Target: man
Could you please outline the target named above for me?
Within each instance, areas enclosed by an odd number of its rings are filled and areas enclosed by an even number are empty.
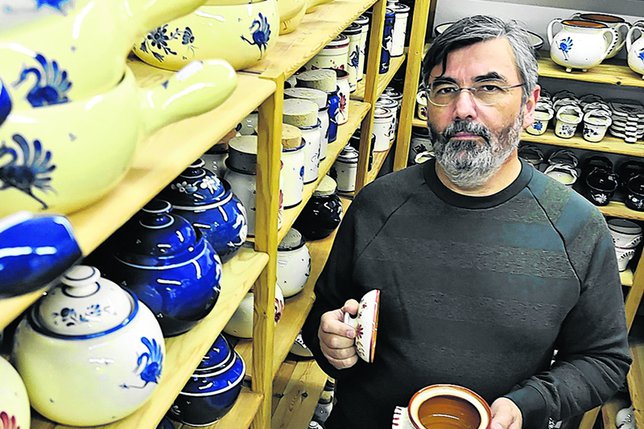
[[[337,402],[325,428],[390,428],[395,405],[406,405],[415,391],[429,384],[446,383],[462,385],[480,394],[492,406],[492,429],[547,428],[549,419],[556,421],[580,414],[610,398],[622,384],[630,364],[622,296],[614,249],[603,217],[595,207],[573,191],[519,160],[517,153],[520,131],[530,124],[540,89],[537,83],[537,65],[526,34],[515,22],[507,23],[491,17],[475,16],[455,23],[434,41],[424,64],[429,102],[429,124],[434,143],[435,160],[383,177],[362,190],[354,200],[338,232],[330,257],[316,287],[316,301],[303,329],[304,339],[325,371],[337,380]],[[381,289],[377,346],[373,364],[358,361],[354,344],[355,331],[342,322],[344,311],[355,315],[359,298],[370,289]]]

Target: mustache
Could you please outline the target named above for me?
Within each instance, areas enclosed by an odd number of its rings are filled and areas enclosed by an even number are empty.
[[[452,123],[443,131],[442,135],[447,141],[453,137],[458,133],[464,132],[465,133],[476,135],[481,137],[489,144],[491,134],[488,128],[481,124],[476,122],[461,120],[456,120]]]

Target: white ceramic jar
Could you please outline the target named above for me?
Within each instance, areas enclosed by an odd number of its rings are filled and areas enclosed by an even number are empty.
[[[340,98],[337,119],[338,126],[344,124],[348,121],[349,117],[350,94],[349,73],[344,70],[336,70],[337,76],[337,81],[338,95]]]
[[[644,21],[638,21],[628,32],[626,38],[627,59],[629,67],[635,72],[642,75],[643,80],[644,78]],[[636,30],[641,35],[637,38],[634,37]]]
[[[301,203],[304,185],[304,152],[305,142],[302,138],[302,132],[297,128],[284,123],[282,128],[290,127],[299,137],[299,145],[294,147],[287,147],[282,145],[281,159],[282,165],[280,172],[280,187],[283,193],[283,208],[288,209],[294,207]]]
[[[390,135],[391,137],[391,129],[393,116],[393,112],[387,108],[377,107],[374,111],[374,118],[373,133],[375,136],[375,140],[373,150],[376,152],[388,151],[391,143]]]
[[[398,57],[404,55],[405,40],[407,29],[407,23],[410,10],[410,7],[401,3],[396,3],[392,5],[387,6],[394,10],[395,16],[392,45],[390,53],[391,57]]]
[[[612,50],[619,40],[618,31],[602,23],[579,20],[562,20],[558,18],[550,22],[547,28],[547,33],[550,46],[550,57],[556,63],[565,68],[567,72],[571,72],[573,68],[585,71],[601,63]],[[560,23],[563,28],[554,35],[553,28],[556,23]]]
[[[357,81],[361,81],[364,77],[367,42],[369,29],[370,19],[367,15],[361,15],[358,19],[353,22],[361,26],[360,41],[360,52],[359,63],[357,73]]]
[[[254,300],[254,296],[253,292],[248,292],[225,326],[223,330],[226,334],[232,335],[241,338],[252,338],[253,328]],[[279,285],[276,285],[275,294],[275,324],[277,324],[281,318],[285,306],[283,294]]]
[[[308,100],[292,99],[284,99],[283,118],[284,122],[297,127],[301,130],[303,139],[305,143],[304,154],[304,184],[313,183],[318,177],[320,149],[321,146],[320,123],[318,119],[318,105]]]
[[[291,228],[278,246],[277,259],[277,282],[285,298],[291,297],[302,291],[309,277],[311,269],[311,257],[302,234],[294,228]]]
[[[390,123],[389,138],[392,143],[396,137],[397,121],[397,114],[399,107],[398,102],[391,98],[382,95],[376,103],[376,107],[380,107],[389,109],[392,113]]]
[[[360,56],[361,58],[360,46],[362,27],[358,24],[354,22],[347,27],[342,33],[348,37],[349,41],[348,49],[347,68],[349,75],[349,84],[352,92],[356,90],[358,78],[358,71],[360,64]]]
[[[288,88],[284,90],[285,98],[294,98],[312,101],[318,105],[318,119],[320,122],[320,160],[325,160],[329,141],[329,135],[328,131],[329,127],[328,100],[328,96],[326,92],[311,88],[297,88]]]
[[[101,277],[99,271],[93,267],[79,265],[67,271],[60,284],[34,305],[20,323],[15,334],[13,356],[17,369],[25,383],[33,408],[50,420],[72,426],[90,426],[107,424],[127,416],[143,405],[157,387],[162,374],[165,347],[160,325],[146,305],[111,281]]]
[[[355,187],[359,154],[357,150],[348,144],[338,156],[333,165],[333,168],[331,176],[336,180],[338,193],[351,193],[355,191]]]
[[[346,71],[349,46],[349,40],[347,36],[343,34],[340,34],[326,46],[303,67],[307,70],[320,69],[333,69]]]

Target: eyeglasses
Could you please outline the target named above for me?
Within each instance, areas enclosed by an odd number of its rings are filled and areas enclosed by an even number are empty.
[[[524,82],[514,85],[500,85],[495,83],[485,82],[480,82],[471,87],[461,87],[452,83],[439,83],[430,85],[428,92],[428,99],[431,104],[440,107],[446,107],[455,101],[463,90],[469,91],[475,99],[483,105],[490,106],[497,104],[503,100],[508,92],[512,89],[524,86]]]

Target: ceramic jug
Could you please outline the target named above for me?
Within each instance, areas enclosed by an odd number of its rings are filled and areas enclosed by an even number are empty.
[[[628,54],[628,64],[631,69],[637,73],[642,75],[643,80],[644,78],[644,21],[639,21],[628,31],[626,38],[626,47]],[[639,32],[639,37],[635,38],[636,32]]]
[[[149,29],[173,18],[181,16],[203,4],[205,0],[170,1],[162,0],[78,0],[74,2],[59,0],[30,2],[11,0],[16,6],[0,8],[0,20],[3,28],[6,21],[29,21],[6,31],[0,30],[0,76],[8,87],[14,106],[22,108],[37,107],[74,101],[112,90],[123,77],[126,58],[134,42]],[[40,15],[46,13],[45,19],[40,19]],[[24,8],[36,9],[30,12]]]
[[[618,43],[619,35],[616,29],[609,27],[605,24],[597,22],[570,19],[565,21],[557,17],[548,24],[547,31],[548,38],[550,45],[550,56],[555,63],[564,67],[567,72],[571,72],[573,68],[585,71],[601,63]],[[554,25],[558,23],[564,27],[554,35],[553,31]]]
[[[236,84],[236,74],[230,65],[221,60],[194,62],[158,86],[144,90],[138,88],[133,73],[127,69],[122,81],[111,91],[74,102],[11,113],[0,129],[0,217],[19,210],[48,211],[66,214],[84,207],[99,199],[115,186],[125,174],[132,162],[139,142],[163,126],[189,116],[205,112],[222,103],[232,92]]]

